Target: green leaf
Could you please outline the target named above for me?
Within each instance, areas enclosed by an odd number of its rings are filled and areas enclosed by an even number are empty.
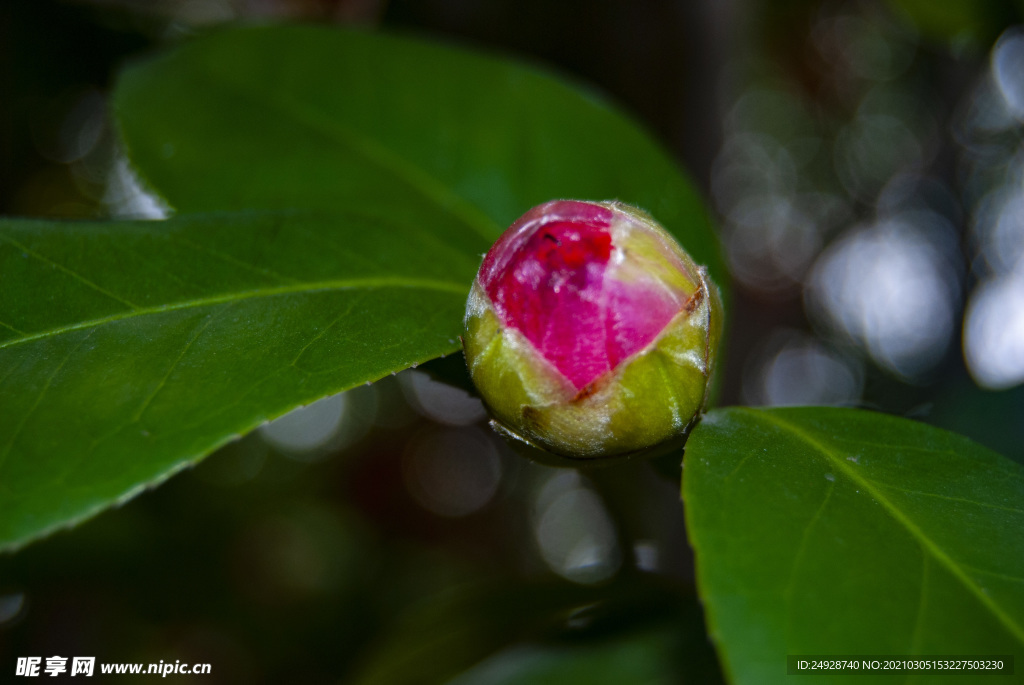
[[[264,422],[302,404],[455,350],[475,259],[423,233],[354,214],[265,212],[180,218],[165,222],[82,223],[0,220],[0,494],[0,548],[15,547],[130,496]]]
[[[851,409],[809,408],[761,410],[733,408],[710,412],[693,432],[685,450],[683,491],[688,529],[697,557],[698,583],[725,668],[737,683],[787,683],[786,654],[1015,654],[1018,666],[1024,656],[1024,468],[960,436],[908,420]],[[926,682],[962,682],[963,676],[932,674]],[[984,681],[1004,682],[1011,677],[989,676]],[[800,682],[831,682],[810,676]],[[890,682],[907,682],[907,676],[896,676]]]
[[[531,206],[554,197],[617,198],[649,208],[724,280],[715,242],[699,199],[672,161],[635,125],[599,101],[531,68],[410,39],[308,27],[257,27],[209,35],[125,71],[113,98],[127,153],[148,184],[180,213],[167,223],[62,224],[0,220],[0,549],[15,547],[129,497],[240,434],[298,405],[456,350],[465,296],[482,254],[505,226]]]
[[[719,284],[726,281],[713,232],[700,199],[673,161],[637,126],[595,97],[533,68],[421,40],[319,27],[248,27],[206,36],[156,59],[128,68],[119,83],[114,103],[128,153],[141,174],[176,210],[194,211],[264,208],[355,208],[422,229],[474,253],[483,253],[504,229],[531,207],[554,198],[617,199],[643,207],[675,234],[697,262],[709,265]]]

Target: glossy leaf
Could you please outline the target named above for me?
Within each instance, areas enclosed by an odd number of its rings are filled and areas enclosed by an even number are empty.
[[[1015,654],[1018,670],[1024,658],[1024,468],[962,437],[908,420],[851,409],[807,408],[761,410],[734,408],[710,412],[693,432],[684,457],[683,494],[690,538],[696,552],[699,587],[725,669],[737,683],[787,683],[786,654]],[[962,682],[964,676],[931,674],[921,682]],[[985,682],[1018,682],[1007,676],[985,676]],[[799,682],[833,682],[805,675]],[[891,682],[907,682],[907,676],[896,676]]]
[[[132,495],[258,425],[297,406],[455,350],[468,284],[477,266],[474,259],[426,234],[361,216],[264,212],[174,219],[168,222],[81,223],[0,220],[0,548],[13,547]]]
[[[726,281],[713,234],[699,198],[672,160],[630,121],[594,97],[530,67],[422,40],[317,27],[247,27],[203,37],[163,56],[126,70],[114,98],[120,126],[131,160],[156,191],[179,211],[267,208],[357,208],[431,232],[440,239],[481,255],[505,228],[532,206],[555,198],[618,199],[644,208],[678,237],[698,263],[708,264],[720,285]]]

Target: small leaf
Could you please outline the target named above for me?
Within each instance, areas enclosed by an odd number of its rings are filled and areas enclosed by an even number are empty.
[[[1019,663],[1024,654],[1024,468],[960,436],[908,420],[850,409],[804,408],[763,410],[733,408],[710,412],[693,432],[685,450],[683,492],[690,538],[696,552],[699,587],[726,671],[739,683],[786,683],[786,654],[1015,654]],[[927,682],[962,682],[962,676],[930,673]],[[985,681],[1006,682],[995,675]]]
[[[164,478],[222,444],[299,405],[455,350],[474,259],[425,235],[361,216],[267,212],[172,219],[166,222],[81,223],[0,220],[0,471],[0,548],[16,547],[53,529],[77,521]]]

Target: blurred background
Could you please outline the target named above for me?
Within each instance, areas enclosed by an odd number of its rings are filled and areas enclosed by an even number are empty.
[[[963,433],[1024,463],[1024,0],[883,0],[651,0],[641,2],[507,0],[7,0],[0,5],[0,213],[27,216],[160,218],[162,206],[139,189],[117,145],[108,108],[109,89],[123,61],[229,21],[278,20],[357,24],[430,36],[538,63],[600,88],[675,153],[719,218],[722,246],[734,277],[720,404],[857,406],[900,414]],[[452,359],[335,396],[278,420],[117,510],[0,561],[0,665],[23,655],[95,656],[102,662],[209,662],[214,671],[195,682],[294,683],[641,683],[714,682],[721,677],[703,626],[675,481],[642,462],[583,472],[534,464],[510,452],[487,428],[481,404],[461,389],[438,381],[458,370]]]

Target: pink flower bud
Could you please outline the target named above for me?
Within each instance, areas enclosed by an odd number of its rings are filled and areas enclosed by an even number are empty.
[[[658,223],[639,209],[619,203],[558,200],[535,207],[514,223],[486,254],[467,302],[464,348],[470,373],[498,428],[534,445],[567,457],[598,457],[635,452],[684,433],[706,402],[722,315],[720,295],[705,273]]]

